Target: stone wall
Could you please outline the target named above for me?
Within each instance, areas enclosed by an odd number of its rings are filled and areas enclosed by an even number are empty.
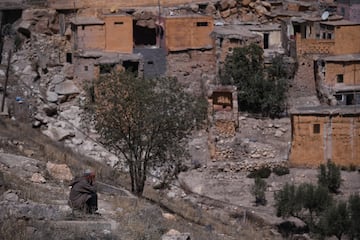
[[[167,56],[167,75],[175,77],[188,88],[192,90],[193,92],[200,93],[204,91],[203,87],[205,83],[212,83],[215,78],[215,56],[212,50],[207,50],[203,51],[199,50],[187,50],[189,51],[174,52],[170,52]]]
[[[233,161],[235,157],[235,150],[234,145],[235,141],[236,131],[239,126],[238,117],[238,103],[237,96],[236,87],[228,86],[213,86],[213,89],[210,90],[211,94],[209,104],[211,109],[210,120],[209,142],[210,154],[213,161]]]

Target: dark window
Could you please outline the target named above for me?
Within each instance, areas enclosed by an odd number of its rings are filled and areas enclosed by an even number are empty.
[[[240,39],[239,41],[239,39],[231,38],[230,39],[230,43],[235,44],[239,44]]]
[[[314,124],[313,127],[313,133],[315,134],[319,134],[320,132],[320,124]]]
[[[66,62],[68,63],[72,63],[72,53],[66,53]]]
[[[149,65],[153,65],[155,63],[152,61],[148,61],[147,64]]]
[[[100,67],[100,74],[106,74],[111,73],[114,68],[115,64],[101,64]]]
[[[344,74],[338,74],[337,77],[337,83],[343,83],[344,82],[343,75]]]
[[[156,28],[150,28],[137,25],[137,21],[134,20],[133,23],[133,35],[135,46],[141,47],[142,46],[155,46],[156,44]]]
[[[341,15],[344,16],[345,16],[345,8],[343,7],[341,7]]]
[[[269,33],[264,33],[263,39],[264,43],[264,49],[268,49],[269,47]]]
[[[322,35],[322,39],[326,39],[326,33],[323,33]]]
[[[134,73],[136,75],[137,75],[139,67],[139,62],[128,61],[124,61],[123,64],[122,64],[126,71]]]
[[[208,22],[198,22],[196,23],[198,27],[201,27],[208,26]]]
[[[84,70],[87,71],[88,71],[88,66],[84,66]]]
[[[332,33],[327,33],[327,39],[332,39]]]
[[[337,101],[342,101],[343,100],[343,96],[341,94],[337,94],[335,95],[334,95]]]
[[[82,25],[82,30],[85,30],[85,25]]]
[[[125,23],[123,22],[114,22],[115,25],[123,25]]]
[[[346,105],[353,105],[354,103],[354,94],[350,94],[346,95]]]

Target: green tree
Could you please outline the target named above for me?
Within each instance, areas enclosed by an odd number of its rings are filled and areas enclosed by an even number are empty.
[[[255,197],[255,201],[256,205],[260,204],[261,205],[266,205],[266,198],[265,193],[267,186],[267,182],[260,177],[258,175],[254,180],[254,184],[251,188],[251,192],[254,197]]]
[[[320,165],[319,170],[318,177],[318,181],[319,185],[321,185],[327,188],[328,188],[331,193],[338,193],[341,185],[342,180],[341,179],[341,171],[339,166],[338,166],[334,163],[329,161],[326,165],[322,164]]]
[[[204,116],[198,116],[198,112],[202,113],[207,111],[199,109],[200,105],[206,109],[206,104],[199,104],[199,99],[184,91],[181,85],[173,78],[165,78],[149,79],[132,75],[128,73],[112,73],[102,76],[94,82],[95,97],[91,107],[95,116],[95,127],[100,135],[102,143],[110,150],[116,154],[121,155],[125,158],[129,168],[132,192],[141,195],[144,189],[147,172],[150,167],[163,166],[173,168],[179,165],[179,160],[184,157],[186,141],[185,139],[194,127],[199,124]]]
[[[335,235],[339,240],[341,240],[342,236],[349,231],[351,224],[351,223],[347,206],[347,202],[341,201],[336,204],[332,204],[322,215],[320,219],[319,226],[323,235],[327,236],[331,236]]]
[[[302,203],[303,202],[299,201],[297,187],[293,184],[286,183],[282,189],[276,192],[275,192],[274,196],[275,200],[275,207],[277,211],[277,216],[282,217],[287,217],[291,216],[298,217],[300,212],[302,208]]]
[[[321,213],[329,206],[332,204],[332,197],[328,192],[327,188],[321,186],[317,186],[307,183],[305,183],[300,185],[297,189],[297,196],[299,201],[303,209],[306,210],[305,213],[308,213],[308,216],[302,216],[303,219],[308,225],[311,230],[314,230],[316,225],[315,218]]]
[[[350,235],[352,239],[360,239],[360,197],[358,194],[354,194],[350,196],[348,202],[350,218],[351,220]]]
[[[277,215],[283,217],[287,217],[291,216],[296,217],[300,219],[308,225],[309,229],[313,232],[317,230],[317,221],[318,217],[326,208],[328,206],[332,204],[332,198],[327,189],[321,186],[314,186],[313,184],[305,183],[296,186],[293,184],[289,184],[287,183],[282,189],[275,193],[275,206],[277,211]]]
[[[274,59],[276,66],[270,67],[267,75],[266,72],[263,61],[263,52],[262,48],[255,44],[254,44],[241,48],[235,48],[232,54],[227,56],[225,63],[220,75],[221,84],[226,85],[235,85],[238,90],[238,95],[239,109],[245,111],[256,113],[261,113],[265,116],[275,117],[282,113],[285,108],[285,95],[287,88],[287,82],[284,76],[284,70],[280,67],[284,68],[280,61],[281,57],[275,58]]]

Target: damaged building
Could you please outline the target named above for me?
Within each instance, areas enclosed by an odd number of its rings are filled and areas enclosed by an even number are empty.
[[[209,102],[210,112],[209,148],[212,161],[231,161],[235,160],[234,148],[231,146],[235,140],[236,132],[239,126],[238,113],[238,104],[236,87],[232,86],[213,86],[210,90]]]

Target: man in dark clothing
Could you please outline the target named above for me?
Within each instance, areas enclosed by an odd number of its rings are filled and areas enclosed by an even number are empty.
[[[95,173],[90,170],[86,170],[82,177],[75,178],[70,184],[71,188],[69,199],[69,204],[71,208],[76,209],[83,210],[91,214],[96,214],[97,208],[98,210],[97,203],[97,196],[96,189],[94,185],[95,177]]]

